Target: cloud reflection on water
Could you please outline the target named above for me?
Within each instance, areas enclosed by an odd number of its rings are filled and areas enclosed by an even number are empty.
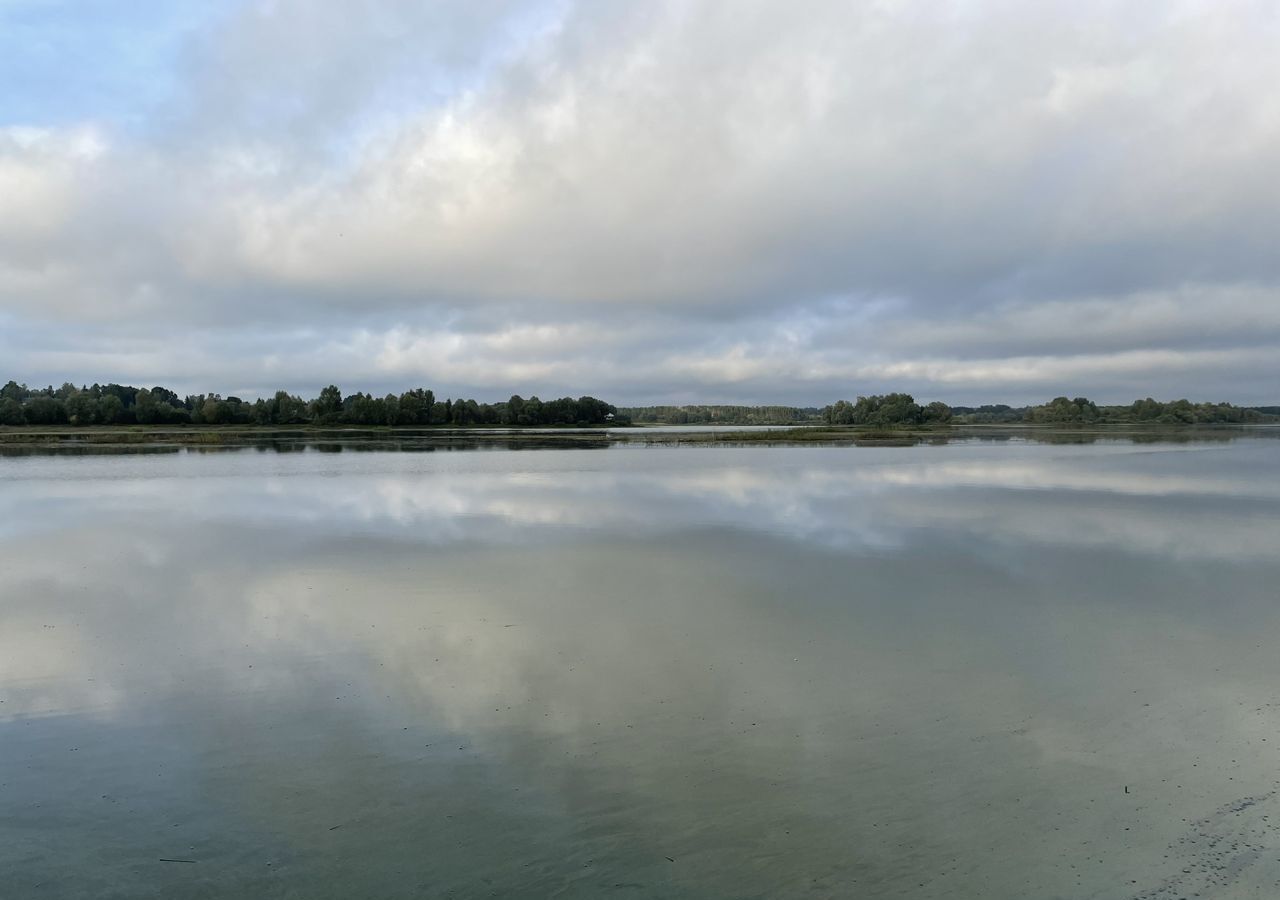
[[[1163,850],[1199,812],[1270,782],[1268,737],[1280,724],[1269,690],[1279,673],[1265,637],[1279,631],[1271,602],[1277,562],[1275,493],[1257,478],[1275,468],[1264,447],[1244,444],[1213,452],[965,449],[894,451],[718,450],[368,457],[179,456],[140,468],[97,460],[99,478],[57,479],[87,462],[71,459],[5,485],[0,664],[0,762],[13,778],[0,835],[45,833],[55,851],[100,841],[109,822],[136,850],[169,820],[199,824],[202,859],[228,853],[209,890],[217,896],[244,890],[262,855],[296,860],[299,876],[319,892],[343,890],[342,855],[392,895],[422,884],[473,887],[475,871],[494,871],[497,885],[591,896],[623,879],[678,897],[736,891],[798,896],[810,887],[923,896],[1073,893],[1086,856],[1098,885],[1164,878]],[[91,818],[85,798],[124,792],[139,799],[141,822]],[[183,785],[157,789],[157,776],[177,770]],[[127,855],[111,876],[131,883]]]
[[[0,518],[12,533],[78,520],[88,506],[107,515],[173,515],[175,489],[202,520],[255,522],[386,535],[425,543],[541,541],[559,529],[657,536],[675,527],[728,527],[837,548],[902,548],[915,528],[969,531],[974,538],[1108,546],[1144,553],[1175,552],[1210,559],[1241,558],[1272,552],[1266,528],[1280,485],[1256,471],[1270,451],[1270,442],[1255,442],[1234,456],[1244,464],[1205,475],[1201,455],[1223,449],[1137,448],[1107,452],[1108,468],[1097,465],[1099,448],[1015,448],[1022,452],[968,453],[959,459],[926,447],[890,456],[877,452],[753,450],[782,465],[744,465],[731,451],[685,450],[679,467],[628,466],[643,450],[603,458],[580,453],[568,467],[543,469],[547,454],[489,455],[382,454],[339,479],[332,478],[333,458],[308,454],[281,461],[252,455],[180,456],[158,460],[110,459],[114,477],[93,482],[15,480],[0,498]],[[1167,505],[1201,497],[1212,527],[1168,516]],[[1062,516],[1049,521],[1038,515],[1039,505],[1029,492],[1061,502]],[[193,460],[200,462],[195,476],[173,480]],[[1106,507],[1106,517],[1094,515],[1095,503]]]

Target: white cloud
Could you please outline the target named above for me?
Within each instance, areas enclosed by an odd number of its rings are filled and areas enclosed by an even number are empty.
[[[1266,87],[1280,78],[1275,10],[1258,3],[1060,4],[808,3],[801,12],[768,4],[661,3],[632,8],[566,3],[403,4],[368,0],[338,20],[291,3],[245,3],[192,43],[174,104],[131,133],[105,124],[5,129],[0,139],[0,308],[25,324],[15,376],[43,379],[53,364],[76,366],[52,334],[91,322],[97,345],[130,334],[167,378],[221,379],[227,371],[386,382],[416,376],[498,392],[552,383],[619,390],[621,399],[675,392],[824,401],[896,380],[925,395],[970,387],[984,400],[1036,391],[1158,392],[1181,367],[1191,367],[1174,392],[1213,392],[1256,403],[1280,393],[1280,371],[1264,350],[1280,346],[1280,267],[1270,240],[1279,225],[1280,103]],[[123,378],[113,349],[93,348],[67,377]],[[302,328],[320,336],[260,351],[271,331]]]

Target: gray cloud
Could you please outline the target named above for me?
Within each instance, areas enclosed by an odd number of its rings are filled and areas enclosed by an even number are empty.
[[[406,4],[369,0],[337,12],[289,2],[244,4],[191,40],[175,93],[140,131],[91,120],[71,127],[21,123],[0,129],[0,348],[18,378],[155,380],[249,392],[337,379],[351,386],[400,387],[421,381],[496,397],[512,390],[586,390],[624,401],[687,399],[814,402],[895,386],[954,401],[1032,400],[1064,391],[1118,401],[1153,393],[1276,403],[1280,385],[1280,263],[1273,246],[1280,220],[1280,109],[1268,86],[1280,79],[1280,15],[1267,3],[1059,4],[807,3],[801,13],[771,4],[666,3],[626,9],[595,4]]]

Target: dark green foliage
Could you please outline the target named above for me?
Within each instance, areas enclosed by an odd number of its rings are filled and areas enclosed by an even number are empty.
[[[118,384],[32,388],[11,380],[0,388],[0,426],[184,425],[332,426],[395,427],[454,426],[547,427],[642,423],[750,425],[761,424],[794,425],[819,423],[873,427],[1025,423],[1060,425],[1140,423],[1158,425],[1240,424],[1280,419],[1280,407],[1240,407],[1227,403],[1193,403],[1185,399],[1163,402],[1147,398],[1123,406],[1100,406],[1086,398],[1060,396],[1043,405],[1019,408],[1002,405],[954,408],[938,401],[921,407],[909,393],[860,396],[853,402],[841,400],[823,409],[774,406],[660,406],[620,409],[591,396],[548,400],[514,395],[504,402],[488,404],[469,399],[437,399],[432,390],[418,389],[377,397],[360,392],[344,397],[337,386],[329,385],[310,401],[284,391],[250,402],[231,395],[203,394],[181,397],[164,387],[138,388]]]
[[[952,407],[953,422],[968,424],[994,424],[1017,423],[1025,421],[1027,408],[1015,408],[1005,404],[996,404],[977,407],[964,407],[960,406]]]
[[[953,422],[960,424],[1001,424],[1023,422],[1038,424],[1139,424],[1166,425],[1240,424],[1274,421],[1280,408],[1272,407],[1240,407],[1227,403],[1193,403],[1185,399],[1168,402],[1157,401],[1150,398],[1135,401],[1130,405],[1101,406],[1085,398],[1058,397],[1048,403],[1037,406],[1015,408],[1003,405],[953,408]]]
[[[321,390],[319,397],[310,404],[312,413],[313,421],[319,424],[329,424],[340,420],[345,410],[340,390],[334,385],[329,385]]]
[[[238,397],[215,394],[190,395],[184,398],[163,387],[141,389],[112,384],[78,388],[68,382],[59,388],[32,389],[10,380],[0,390],[0,426],[46,425],[248,425],[271,426],[307,425],[406,426],[598,426],[623,422],[612,405],[589,396],[541,401],[535,396],[525,400],[516,395],[507,403],[486,404],[468,399],[437,401],[432,390],[419,389],[378,397],[359,392],[343,398],[338,386],[328,385],[311,402],[281,390],[270,398],[247,402]]]
[[[1046,404],[1030,408],[1026,414],[1026,421],[1037,423],[1091,423],[1099,421],[1101,415],[1097,406],[1086,398],[1069,399],[1065,397],[1058,397]]]
[[[1185,399],[1164,403],[1148,399],[1136,401],[1130,408],[1133,421],[1155,421],[1161,423],[1188,423],[1201,424],[1224,423],[1242,423],[1261,420],[1269,414],[1265,410],[1240,408],[1226,402],[1193,404]]]
[[[1026,409],[1024,413],[1025,422],[1054,424],[1133,423],[1168,425],[1216,424],[1240,424],[1264,421],[1270,418],[1263,410],[1238,407],[1228,403],[1193,403],[1185,399],[1163,402],[1149,398],[1138,400],[1127,406],[1098,406],[1085,398],[1070,399],[1058,397],[1046,404]]]
[[[944,424],[949,423],[952,417],[952,410],[948,405],[939,401],[934,401],[922,408],[921,413],[923,424]]]
[[[24,405],[24,413],[27,424],[38,425],[53,425],[66,424],[68,420],[65,402],[62,398],[46,395],[30,398]]]
[[[1,397],[0,402],[0,425],[8,425],[13,426],[26,424],[26,420],[21,402],[10,397]]]
[[[909,393],[891,393],[884,395],[859,396],[854,403],[842,400],[824,409],[823,414],[826,423],[834,425],[881,426],[944,424],[950,421],[952,414],[950,407],[940,402],[934,402],[925,407],[920,407]]]
[[[688,406],[661,406],[622,408],[618,414],[635,423],[658,423],[672,425],[697,424],[735,425],[782,425],[815,423],[821,421],[821,412],[815,408],[800,408],[777,406],[692,405]]]

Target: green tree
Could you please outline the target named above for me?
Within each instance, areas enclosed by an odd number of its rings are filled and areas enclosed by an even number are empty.
[[[394,426],[402,424],[399,398],[395,394],[388,393],[381,402],[382,402],[384,417],[384,424]]]
[[[24,408],[24,413],[28,423],[34,425],[51,425],[64,424],[68,422],[68,418],[64,400],[51,395],[43,395],[29,399]]]
[[[98,403],[87,390],[75,392],[64,400],[67,420],[72,426],[87,426],[97,424],[99,414]]]
[[[123,422],[125,414],[125,405],[119,396],[113,393],[107,393],[97,400],[97,421],[102,424],[119,424]]]
[[[136,421],[141,424],[154,424],[160,419],[159,404],[150,390],[143,389],[138,391],[135,397],[134,413]]]
[[[952,415],[952,409],[946,404],[938,401],[934,401],[925,406],[922,411],[922,421],[927,424],[944,424],[950,422]]]
[[[215,395],[212,395],[203,402],[200,409],[201,418],[204,423],[212,425],[223,425],[231,423],[233,416],[232,410],[229,404]]]
[[[330,385],[321,390],[319,396],[313,403],[313,416],[315,421],[321,424],[331,424],[340,421],[343,411],[343,402],[341,392],[335,385]]]
[[[835,425],[851,425],[853,422],[853,412],[854,408],[852,404],[845,400],[840,400],[828,407],[824,411],[824,416],[828,424]]]
[[[18,400],[9,396],[5,396],[0,399],[0,425],[9,426],[19,426],[27,424],[22,405]]]

